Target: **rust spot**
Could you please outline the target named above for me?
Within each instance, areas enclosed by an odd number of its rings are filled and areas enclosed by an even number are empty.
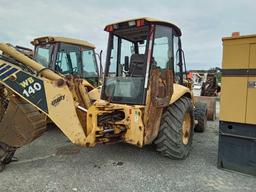
[[[61,87],[61,86],[65,85],[65,81],[62,79],[60,79],[56,81],[56,85],[57,87]]]
[[[9,78],[11,81],[14,81],[18,78],[14,75],[13,75]]]
[[[151,70],[150,87],[150,94],[148,98],[147,99],[147,103],[144,116],[145,127],[145,131],[144,144],[150,144],[157,137],[159,130],[160,123],[163,110],[163,108],[169,105],[169,102],[171,97],[173,93],[173,75],[171,71],[171,70],[160,71],[160,70],[155,68]]]
[[[151,95],[152,101],[155,107],[165,107],[169,105],[169,103],[171,96],[173,93],[173,76],[171,70],[167,70],[162,72],[161,73],[159,69],[153,69],[151,73],[151,78],[150,82],[152,87],[151,90]]]

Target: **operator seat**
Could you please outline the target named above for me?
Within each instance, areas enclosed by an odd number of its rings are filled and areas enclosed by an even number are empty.
[[[144,60],[145,62],[145,55],[143,54],[132,54],[130,59],[130,63],[129,74],[131,76],[137,77],[144,76],[145,70],[145,65],[146,67]]]

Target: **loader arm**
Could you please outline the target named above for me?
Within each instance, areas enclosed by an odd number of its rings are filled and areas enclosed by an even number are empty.
[[[24,65],[30,67],[37,72],[41,74],[40,76],[36,76],[27,72],[23,70],[19,67],[3,59],[0,59],[0,84],[4,85],[8,89],[9,89],[14,93],[15,97],[18,97],[26,101],[31,104],[39,110],[50,118],[74,144],[85,145],[86,141],[86,131],[81,124],[78,117],[76,110],[79,108],[83,109],[74,99],[68,83],[64,78],[50,70],[49,70],[38,63],[27,57],[6,44],[0,44],[0,49],[6,54],[17,60]],[[86,111],[84,108],[84,114],[86,117]]]

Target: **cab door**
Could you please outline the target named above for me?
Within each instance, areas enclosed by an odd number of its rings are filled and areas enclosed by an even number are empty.
[[[172,70],[173,62],[173,41],[172,28],[164,26],[160,26],[156,25],[155,30],[152,47],[152,55],[147,57],[151,57],[150,66],[151,69],[149,73],[149,85],[146,102],[146,106],[144,118],[145,126],[145,138],[144,140],[145,144],[149,144],[157,137],[160,125],[163,109],[169,105],[171,97],[173,93],[173,74]]]

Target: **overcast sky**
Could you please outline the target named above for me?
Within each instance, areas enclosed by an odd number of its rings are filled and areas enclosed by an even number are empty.
[[[0,41],[5,42],[32,47],[29,43],[33,38],[46,35],[57,35],[87,40],[95,44],[98,50],[106,50],[107,42],[107,33],[103,31],[105,25],[112,22],[124,19],[145,16],[157,18],[172,22],[178,25],[182,31],[183,48],[185,52],[188,68],[197,69],[206,69],[221,65],[222,49],[222,43],[221,38],[225,36],[230,36],[232,32],[238,31],[243,35],[256,33],[256,1],[254,0],[190,0],[153,0],[119,0],[64,0],[60,1],[48,0],[12,0],[0,0]]]

